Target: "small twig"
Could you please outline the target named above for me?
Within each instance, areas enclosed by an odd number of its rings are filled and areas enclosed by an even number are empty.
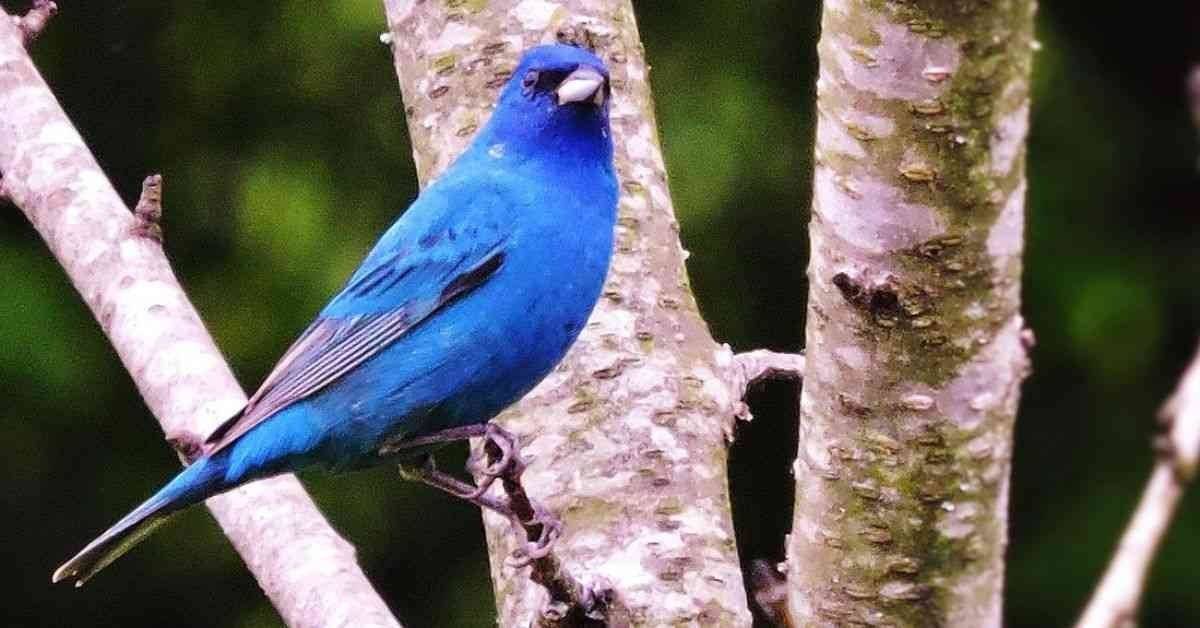
[[[803,379],[806,362],[804,353],[781,353],[768,350],[754,350],[733,355],[729,366],[729,382],[733,395],[738,401],[734,414],[741,420],[749,421],[753,418],[747,405],[742,400],[752,384],[769,379],[786,379],[799,381]]]
[[[734,363],[740,370],[742,375],[741,380],[742,388],[764,379],[793,379],[798,380],[803,378],[806,362],[804,353],[780,353],[767,350],[755,350],[734,355]]]
[[[1177,388],[1160,413],[1160,417],[1167,431],[1156,443],[1159,458],[1141,499],[1106,572],[1078,623],[1076,628],[1113,628],[1133,625],[1149,567],[1167,531],[1183,492],[1195,475],[1200,454],[1200,353],[1193,360]]]
[[[547,590],[550,598],[542,612],[541,626],[573,626],[602,625],[607,613],[609,592],[585,586],[568,572],[554,553],[550,551],[543,554],[516,561],[518,567],[527,565],[531,567],[530,579]],[[517,463],[509,466],[507,472],[499,478],[510,508],[514,514],[513,521],[523,529],[527,542],[531,544],[545,542],[544,536],[551,531],[545,529],[544,518],[528,496],[520,480],[526,464],[518,457]],[[490,440],[485,443],[484,452],[489,461],[496,461],[501,455],[499,448]]]
[[[29,46],[43,31],[52,17],[59,11],[56,3],[50,0],[34,0],[31,8],[23,17],[13,17],[21,33],[24,45]]]
[[[158,174],[152,174],[144,179],[141,194],[133,212],[137,222],[133,229],[135,235],[155,240],[161,243],[163,239],[163,234],[161,226],[162,208],[162,176]]]

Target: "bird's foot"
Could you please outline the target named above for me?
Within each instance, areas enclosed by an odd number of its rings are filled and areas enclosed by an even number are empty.
[[[489,422],[486,426],[484,434],[483,454],[486,460],[482,463],[473,459],[472,464],[477,466],[478,480],[474,495],[484,495],[498,478],[519,482],[526,466],[519,453],[519,441],[515,435],[496,424]]]
[[[482,493],[474,486],[438,469],[433,455],[427,454],[417,463],[401,463],[399,466],[401,478],[411,481],[418,481],[483,508],[489,509],[509,518],[517,518],[517,514],[507,501],[488,496]]]
[[[525,531],[527,539],[523,545],[514,551],[507,561],[509,565],[515,568],[522,568],[550,555],[554,545],[561,536],[563,529],[561,521],[552,513],[528,501],[530,508],[528,514],[533,515],[527,518],[514,514],[513,519],[515,525]]]
[[[480,456],[469,461],[469,467],[477,477],[477,484],[473,485],[437,468],[435,458],[430,454],[425,454],[417,462],[400,464],[400,473],[404,479],[421,482],[481,507],[494,511],[510,520],[519,539],[518,548],[507,561],[509,565],[519,569],[549,556],[555,543],[563,533],[562,522],[553,514],[530,500],[520,481],[526,465],[520,454],[518,437],[496,424],[489,423],[482,427],[471,426],[471,434],[456,434],[457,437],[482,435],[484,441]],[[506,497],[489,497],[488,492],[497,479],[501,481]]]

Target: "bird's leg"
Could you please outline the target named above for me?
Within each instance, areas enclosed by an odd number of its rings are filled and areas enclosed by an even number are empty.
[[[400,463],[400,474],[405,480],[418,481],[481,507],[492,510],[504,516],[515,520],[517,516],[510,504],[503,500],[477,493],[476,487],[438,469],[433,455],[427,453],[418,463]]]
[[[553,545],[561,535],[562,523],[551,513],[530,500],[521,483],[521,478],[526,467],[524,460],[520,456],[518,440],[513,434],[493,423],[489,423],[484,435],[483,458],[483,467],[476,472],[482,476],[475,491],[480,494],[484,494],[497,479],[501,480],[504,491],[508,496],[508,504],[512,512],[511,519],[515,527],[524,530],[526,539],[523,547],[515,551],[509,562],[513,566],[518,568],[526,566],[549,555]]]
[[[522,567],[547,557],[562,531],[561,522],[551,513],[530,500],[520,481],[526,465],[519,452],[519,443],[516,436],[494,423],[483,425],[467,426],[386,445],[381,449],[381,453],[392,454],[441,442],[480,436],[484,438],[481,460],[474,458],[468,463],[480,478],[475,486],[437,469],[433,455],[426,454],[416,463],[402,463],[400,468],[403,478],[421,482],[477,505],[494,511],[510,519],[516,529],[524,530],[525,538],[524,547],[515,551],[510,563],[516,567]],[[496,480],[500,480],[508,499],[489,497],[487,493]]]
[[[471,425],[463,427],[452,428],[415,438],[404,436],[396,437],[385,442],[379,449],[378,453],[382,456],[390,456],[414,451],[424,447],[463,440],[468,438],[485,436],[487,429],[487,425]]]

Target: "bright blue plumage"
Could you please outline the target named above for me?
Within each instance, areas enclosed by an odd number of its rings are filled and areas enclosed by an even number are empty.
[[[249,480],[314,465],[340,470],[383,462],[397,443],[485,422],[533,388],[558,363],[581,330],[598,297],[610,260],[617,195],[607,111],[607,71],[595,55],[570,46],[550,45],[529,50],[502,91],[493,116],[464,154],[426,190],[383,236],[345,286],[289,350],[245,408],[208,438],[203,455],[143,505],[102,535],[54,574],[54,579],[86,580],[176,511]]]

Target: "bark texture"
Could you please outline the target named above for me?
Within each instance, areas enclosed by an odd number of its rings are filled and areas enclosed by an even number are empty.
[[[1028,369],[1027,349],[1032,340],[1019,313],[1024,196],[1024,141],[1028,125],[1033,0],[998,0],[993,2],[826,0],[819,46],[818,115],[806,353],[808,362],[802,399],[793,530],[788,543],[789,609],[794,625],[1000,626],[1012,430],[1020,384]]]
[[[245,403],[244,395],[172,273],[159,242],[122,202],[25,52],[17,23],[0,11],[0,16],[0,147],[0,190],[26,214],[97,318],[171,442],[192,443]],[[286,623],[291,626],[399,626],[356,564],[353,548],[331,529],[294,476],[286,476],[254,483],[206,503]]]
[[[433,2],[385,0],[394,59],[404,98],[418,172],[425,184],[452,161],[488,116],[497,94],[525,48],[558,39],[593,47],[610,68],[613,83],[612,120],[621,193],[615,256],[600,305],[566,361],[526,399],[499,419],[504,426],[520,436],[530,464],[523,480],[530,496],[561,516],[566,530],[554,550],[564,569],[581,582],[610,597],[608,620],[611,625],[749,625],[750,619],[734,541],[726,476],[727,440],[741,405],[736,383],[750,369],[737,366],[730,351],[712,340],[690,290],[660,149],[644,56],[629,0],[512,0]],[[514,569],[504,562],[515,546],[507,520],[485,514],[500,626],[525,626],[547,622],[545,590],[530,581],[527,569]]]

